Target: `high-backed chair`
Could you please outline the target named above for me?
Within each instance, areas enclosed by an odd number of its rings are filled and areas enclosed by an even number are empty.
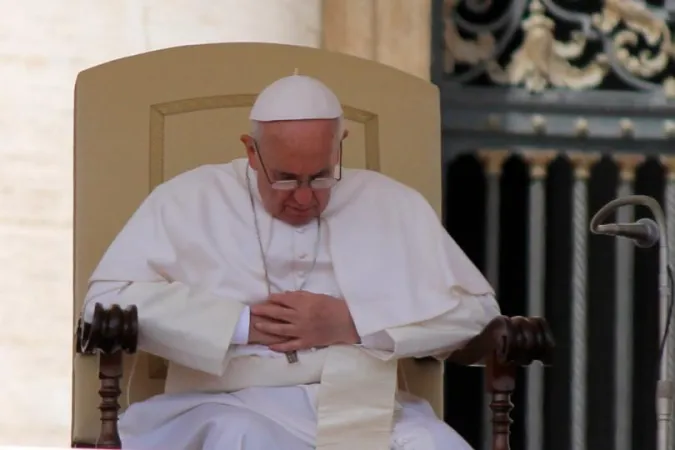
[[[439,95],[434,85],[384,65],[349,56],[308,48],[271,44],[232,43],[189,46],[151,52],[109,62],[80,72],[75,87],[75,243],[74,316],[78,320],[87,288],[87,280],[109,244],[152,188],[175,175],[202,164],[227,162],[244,154],[238,136],[249,131],[248,114],[256,95],[269,83],[295,71],[319,78],[333,89],[343,103],[349,136],[344,145],[344,166],[378,170],[419,190],[440,213],[441,191]],[[103,308],[98,305],[93,322],[78,327],[73,374],[73,446],[81,447],[120,448],[117,426],[120,386],[127,387],[130,365],[122,353],[135,353],[137,326],[135,309]],[[553,344],[545,320],[501,317],[493,322],[463,350],[453,355],[452,360],[466,364],[485,362],[490,373],[488,388],[493,391],[495,450],[507,450],[510,403],[516,365],[546,359]],[[411,391],[429,400],[438,414],[442,415],[442,364],[429,359],[404,361],[400,367]],[[137,356],[129,394],[132,403],[162,392],[166,365],[162,360],[143,354]],[[95,410],[101,409],[100,421]]]

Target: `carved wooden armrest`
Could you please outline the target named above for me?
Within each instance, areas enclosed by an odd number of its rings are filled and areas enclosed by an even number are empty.
[[[526,366],[537,360],[546,365],[550,365],[555,342],[551,330],[546,320],[542,318],[517,316],[511,317],[501,316],[492,320],[479,335],[475,337],[462,348],[451,355],[449,361],[465,365],[485,363],[486,369],[486,389],[493,395],[490,407],[492,411],[493,435],[492,450],[510,450],[509,440],[511,420],[510,413],[513,408],[510,397],[515,388],[516,369],[521,366]]]
[[[479,335],[475,337],[462,348],[451,355],[449,361],[466,365],[486,363],[486,388],[492,393],[493,429],[493,450],[509,450],[510,412],[513,407],[510,397],[515,388],[516,367],[528,365],[536,360],[549,365],[555,343],[547,321],[542,318],[511,317],[501,316],[492,320]],[[73,448],[100,448],[121,449],[121,443],[118,431],[119,397],[121,393],[120,380],[123,374],[122,358],[124,353],[136,353],[138,333],[138,315],[136,306],[130,306],[123,310],[117,305],[105,308],[97,302],[91,323],[86,323],[80,318],[77,328],[76,352],[85,355],[100,355],[99,370],[101,405],[101,431],[97,443],[73,442]]]
[[[101,414],[101,429],[99,437],[96,443],[86,443],[74,442],[72,447],[79,448],[93,447],[100,448],[121,449],[121,443],[118,431],[119,397],[121,393],[120,380],[123,374],[123,353],[136,353],[138,333],[138,315],[136,306],[130,306],[123,310],[117,304],[105,309],[101,304],[97,303],[94,310],[94,314],[90,323],[86,323],[82,318],[79,319],[76,332],[76,352],[83,355],[100,355],[99,366],[99,377],[101,384],[99,392],[101,403],[99,407]]]

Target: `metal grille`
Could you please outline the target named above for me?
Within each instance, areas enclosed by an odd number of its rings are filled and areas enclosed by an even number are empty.
[[[505,314],[546,315],[559,343],[552,368],[532,368],[521,376],[515,400],[513,450],[655,449],[656,422],[654,394],[657,375],[658,319],[658,256],[655,249],[641,250],[611,238],[588,235],[589,216],[610,199],[635,192],[667,200],[668,221],[675,222],[675,182],[669,180],[658,159],[641,162],[639,155],[606,155],[598,161],[598,155],[574,152],[512,152],[506,160],[504,152],[472,151],[456,157],[445,168],[446,227],[460,245],[497,286],[500,305]],[[479,369],[448,367],[446,379],[446,418],[476,449],[486,449],[488,429],[480,400],[482,393]],[[627,221],[644,215],[644,211],[623,209],[618,220]]]

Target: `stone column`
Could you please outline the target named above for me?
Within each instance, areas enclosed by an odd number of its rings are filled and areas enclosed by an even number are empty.
[[[323,32],[321,44],[323,48],[381,62],[427,80],[430,78],[431,0],[323,0]]]
[[[197,3],[185,0],[178,1],[156,0],[127,0],[129,21],[136,25],[136,44],[144,45],[146,50],[190,44],[196,44],[212,42],[265,42],[320,47],[322,25],[321,18],[322,4],[321,0],[258,0],[254,1],[224,0]],[[114,0],[106,0],[106,3],[114,4]],[[246,62],[240,62],[243,70]]]
[[[588,222],[588,182],[591,168],[600,158],[596,155],[578,152],[568,154],[574,168],[574,181],[572,205],[573,252],[572,265],[572,350],[571,399],[572,410],[571,417],[571,449],[576,450],[586,450],[587,428],[586,406],[587,402],[587,328],[588,324],[587,309],[587,302]]]
[[[512,153],[508,150],[478,150],[478,155],[483,165],[486,178],[487,187],[486,191],[486,217],[487,221],[485,238],[486,242],[486,264],[485,271],[486,277],[496,292],[498,290],[499,272],[499,248],[500,212],[500,184],[503,166],[505,162]]]
[[[527,315],[541,317],[545,316],[545,272],[546,250],[546,209],[545,188],[549,165],[558,154],[554,151],[541,150],[523,152],[524,159],[528,162],[530,170],[528,235],[529,244],[528,249],[528,264]],[[544,376],[543,367],[539,364],[533,364],[527,368],[526,413],[526,450],[543,450],[544,416]]]
[[[615,450],[630,450],[632,446],[632,388],[633,366],[633,293],[634,245],[629,239],[616,239],[615,276],[616,307],[615,328],[615,355],[622,355],[616,359],[615,372],[615,388],[614,393],[616,401],[615,409],[614,446]],[[612,156],[619,169],[619,183],[616,194],[617,198],[628,196],[634,194],[634,184],[636,169],[644,160],[644,156],[636,154],[616,154]],[[634,221],[634,207],[625,206],[616,211],[615,223],[629,223]]]
[[[170,46],[212,42],[245,41],[273,42],[318,47],[321,39],[321,0],[226,0],[196,2],[184,0],[32,0],[11,2],[11,13],[0,17],[0,58],[4,85],[10,87],[2,91],[3,111],[0,115],[0,174],[0,266],[3,272],[0,287],[0,317],[6,318],[0,328],[0,353],[3,357],[0,375],[0,396],[7,407],[0,411],[0,445],[65,447],[70,445],[70,404],[72,329],[72,150],[73,84],[79,70],[113,59]],[[246,61],[223,61],[218,64],[236,64],[246,71]],[[49,338],[43,337],[39,330],[50,329]]]

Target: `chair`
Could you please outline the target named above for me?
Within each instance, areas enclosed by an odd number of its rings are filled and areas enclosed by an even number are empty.
[[[439,94],[434,85],[389,67],[355,57],[308,48],[274,44],[230,43],[179,47],[141,54],[109,62],[83,71],[78,76],[75,89],[75,240],[74,317],[79,318],[88,278],[109,244],[152,188],[175,175],[202,164],[225,162],[243,155],[238,137],[249,130],[248,113],[257,93],[272,81],[295,71],[324,80],[342,100],[350,136],[344,143],[344,166],[376,169],[419,190],[440,213],[441,193]],[[128,385],[130,355],[135,353],[138,328],[136,309],[104,308],[98,305],[92,323],[78,321],[74,350],[72,447],[120,448],[117,424],[121,383]],[[487,388],[493,392],[494,450],[508,450],[510,395],[514,388],[515,367],[539,360],[547,363],[553,343],[547,323],[541,318],[499,317],[450,360],[463,364],[485,363],[489,375]],[[429,400],[437,413],[442,416],[442,364],[428,359],[402,361],[401,366],[412,392]],[[162,392],[166,367],[163,361],[150,355],[138,354],[131,386],[131,403]],[[100,422],[94,410],[100,409]]]

